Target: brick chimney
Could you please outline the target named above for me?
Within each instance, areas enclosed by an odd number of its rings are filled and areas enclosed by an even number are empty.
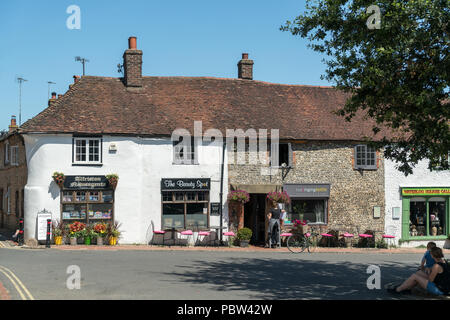
[[[128,40],[129,46],[128,50],[125,51],[123,57],[124,82],[127,87],[142,87],[142,54],[143,54],[141,50],[137,50],[137,42],[136,37],[130,37]]]
[[[54,105],[54,103],[57,99],[56,94],[57,96],[56,92],[52,92],[52,97],[49,99],[48,104],[49,108],[53,103]]]
[[[248,53],[244,53],[242,54],[242,58],[238,63],[238,78],[240,79],[253,80],[253,64],[254,64],[253,60],[248,59]]]
[[[11,117],[11,124],[9,126],[9,131],[10,133],[16,130],[17,128],[18,130],[18,127],[16,123],[16,117],[17,116],[13,115]]]

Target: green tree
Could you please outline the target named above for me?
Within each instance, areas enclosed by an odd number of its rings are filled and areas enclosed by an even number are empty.
[[[430,159],[429,170],[438,167],[449,169],[448,155],[450,148],[450,131],[449,81],[450,73],[449,42],[450,0],[353,0],[307,0],[305,13],[284,24],[280,29],[310,40],[308,47],[325,55],[326,71],[322,78],[331,81],[336,88],[349,93],[350,99],[336,112],[350,122],[357,112],[363,112],[376,121],[372,129],[375,135],[371,138],[370,143],[377,148],[384,148],[385,157],[396,161],[399,169],[406,175],[412,173],[415,165],[422,159]],[[379,10],[380,25],[376,25],[376,11],[367,10],[374,4]],[[384,128],[388,128],[389,134],[385,134]]]

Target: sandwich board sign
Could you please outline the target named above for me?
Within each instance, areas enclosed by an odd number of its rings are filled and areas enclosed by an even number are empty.
[[[37,240],[40,241],[45,241],[47,236],[47,219],[53,220],[52,219],[52,213],[44,209],[44,210],[38,213],[37,218]],[[50,235],[50,239],[52,237],[51,233]],[[52,232],[51,228],[49,232]]]

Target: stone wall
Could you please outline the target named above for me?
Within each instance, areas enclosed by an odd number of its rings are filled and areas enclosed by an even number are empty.
[[[23,217],[23,191],[27,181],[27,171],[25,150],[23,140],[21,136],[14,134],[4,140],[0,141],[0,194],[2,194],[0,209],[0,228],[4,228],[13,230],[17,227],[19,217]],[[19,156],[18,166],[10,164],[5,164],[5,144],[8,140],[10,146],[19,146],[18,152]],[[7,212],[8,204],[8,200],[6,196],[8,188],[10,188],[10,213]],[[15,200],[18,194],[18,201]]]
[[[380,236],[384,230],[384,214],[385,210],[384,197],[384,160],[381,153],[377,153],[377,159],[378,166],[377,170],[368,170],[358,171],[353,168],[354,147],[357,143],[345,142],[306,142],[292,144],[294,166],[286,171],[270,169],[268,165],[250,164],[239,165],[235,164],[229,164],[229,181],[231,185],[260,184],[282,185],[286,183],[306,184],[307,183],[322,184],[326,183],[331,185],[328,218],[328,228],[332,229],[344,224],[349,231],[357,233],[358,230],[350,226],[359,227],[359,233],[368,230],[366,229],[381,231],[376,235]],[[373,218],[373,206],[381,206],[381,218]],[[251,158],[256,155],[246,154]]]

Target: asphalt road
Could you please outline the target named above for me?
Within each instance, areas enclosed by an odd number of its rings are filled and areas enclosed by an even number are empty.
[[[11,271],[35,299],[63,300],[68,299],[121,299],[201,300],[307,299],[423,299],[423,296],[395,296],[387,294],[384,287],[387,283],[400,282],[416,270],[422,254],[382,254],[378,253],[356,254],[329,253],[295,254],[280,252],[244,252],[122,251],[65,251],[54,249],[14,249],[0,248],[0,265]],[[367,273],[367,269],[371,264],[380,267],[381,290],[367,289],[367,280],[372,274]],[[15,287],[4,273],[0,272],[0,281],[9,293],[11,299],[22,299]],[[74,285],[72,273],[66,273],[71,265],[78,266],[81,274],[80,289],[68,289],[67,283]]]

